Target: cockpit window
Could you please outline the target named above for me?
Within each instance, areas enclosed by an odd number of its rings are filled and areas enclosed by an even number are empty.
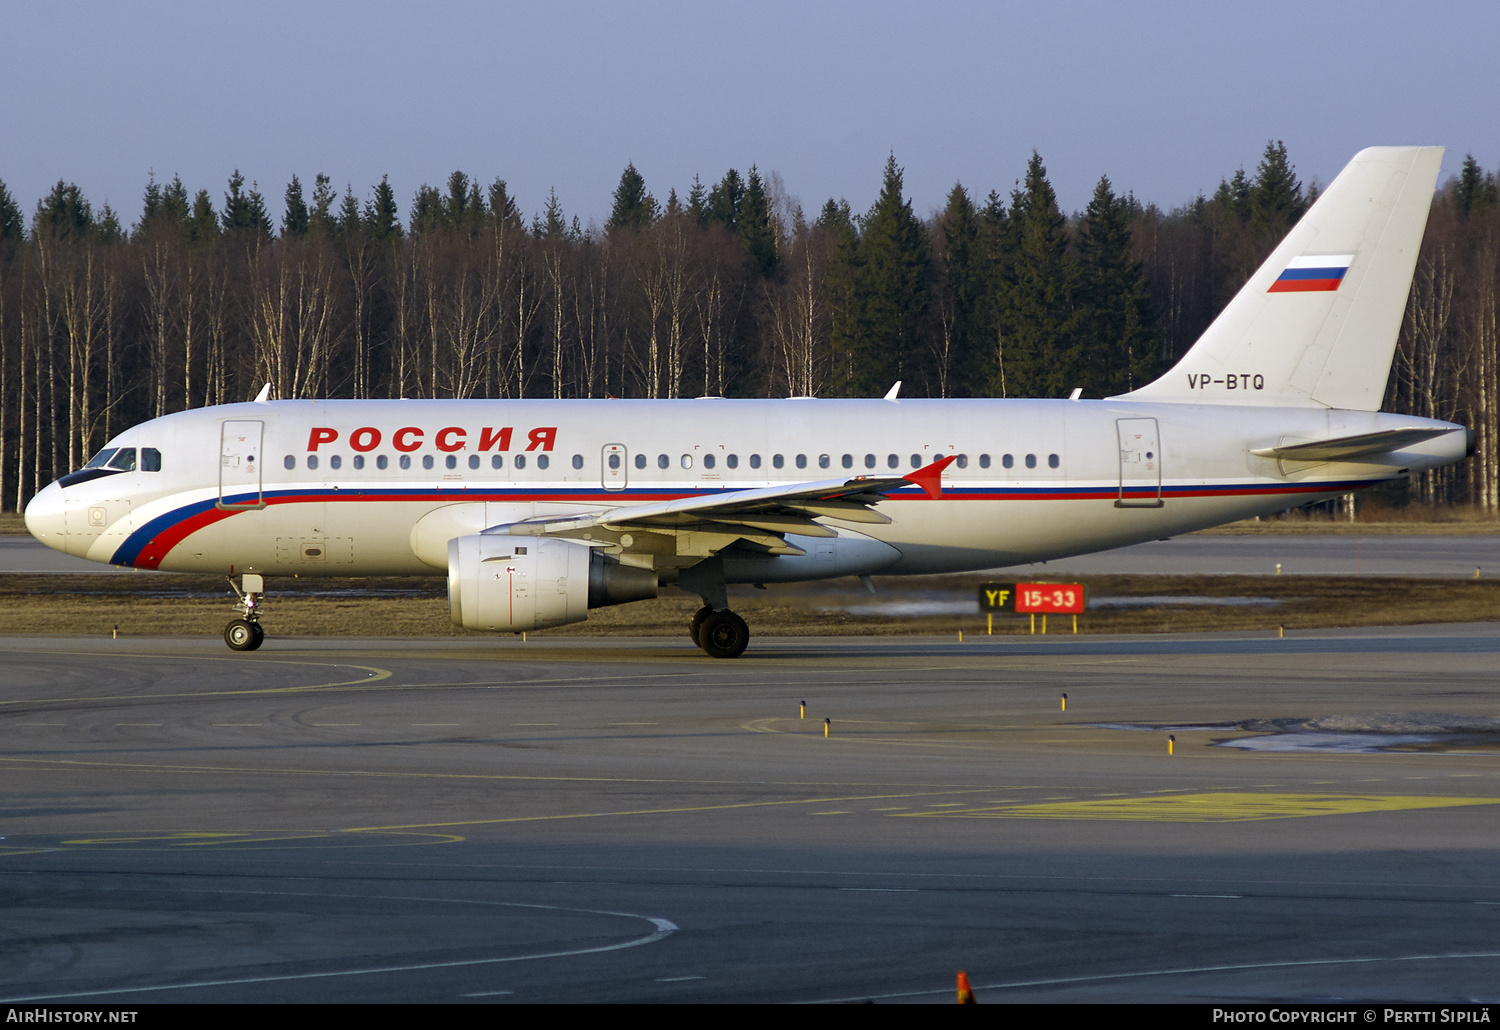
[[[135,471],[137,455],[135,448],[119,448],[105,467],[118,471]]]
[[[161,455],[159,449],[144,446],[141,450],[141,467],[144,472],[159,472],[161,468]]]
[[[117,448],[106,448],[102,450],[83,467],[88,468],[97,468],[106,466],[109,462],[116,452]]]

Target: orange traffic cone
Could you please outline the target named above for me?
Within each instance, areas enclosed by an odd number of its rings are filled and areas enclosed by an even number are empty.
[[[970,987],[966,972],[960,970],[957,975],[957,1004],[977,1004],[976,999]]]

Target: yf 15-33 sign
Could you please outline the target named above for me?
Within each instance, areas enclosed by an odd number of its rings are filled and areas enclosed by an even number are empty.
[[[978,599],[981,613],[1008,612],[1023,614],[1079,614],[1085,612],[1087,600],[1087,587],[1083,584],[1029,583],[1000,584],[988,583],[979,586]]]

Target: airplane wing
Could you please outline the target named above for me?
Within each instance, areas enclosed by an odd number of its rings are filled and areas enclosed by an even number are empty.
[[[1388,453],[1447,433],[1452,430],[1419,427],[1388,430],[1323,440],[1252,449],[1251,454],[1285,460],[1314,462],[1345,461],[1367,456]]]
[[[891,518],[873,509],[889,493],[912,484],[921,487],[931,498],[941,497],[941,472],[957,459],[950,455],[901,477],[862,476],[734,491],[614,508],[578,515],[548,516],[492,527],[484,533],[524,536],[582,536],[595,528],[618,533],[662,533],[691,538],[686,550],[679,546],[677,554],[714,553],[740,540],[764,549],[769,553],[799,555],[805,552],[784,540],[788,533],[820,538],[837,536],[836,531],[815,521],[820,518],[867,524],[889,524]]]

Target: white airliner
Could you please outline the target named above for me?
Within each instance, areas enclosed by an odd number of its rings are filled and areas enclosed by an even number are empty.
[[[724,400],[268,401],[172,413],[120,433],[84,467],[42,490],[25,509],[28,530],[52,548],[108,564],[239,577],[237,616],[225,629],[226,643],[242,651],[260,646],[264,576],[447,574],[451,618],[469,629],[518,632],[582,621],[590,608],[657,596],[659,584],[674,583],[705,601],[689,632],[709,656],[737,657],[750,638],[745,622],[728,608],[726,585],[978,570],[1041,561],[1156,539],[1339,495],[1461,460],[1472,447],[1469,431],[1451,423],[1379,412],[1442,155],[1434,148],[1370,148],[1356,156],[1174,369],[1140,390],[1101,400],[899,400]]]

